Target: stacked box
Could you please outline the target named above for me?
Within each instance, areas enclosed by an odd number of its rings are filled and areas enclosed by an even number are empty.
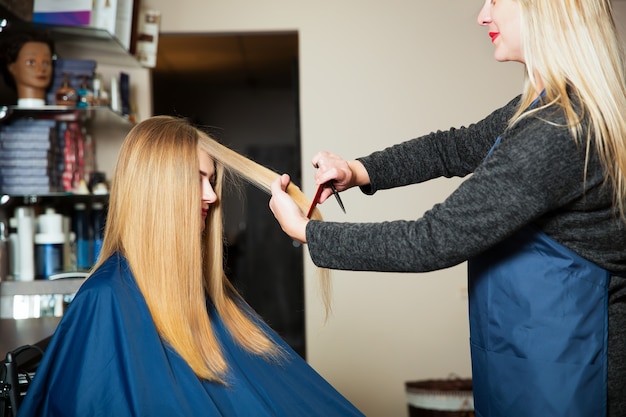
[[[57,131],[57,122],[50,120],[38,120],[20,119],[11,124],[0,125],[0,192],[4,194],[42,194],[61,191],[61,176],[62,160],[59,152],[61,148]]]
[[[89,24],[91,14],[92,0],[34,0],[33,9],[33,15],[32,22],[54,25],[73,26],[84,26]]]

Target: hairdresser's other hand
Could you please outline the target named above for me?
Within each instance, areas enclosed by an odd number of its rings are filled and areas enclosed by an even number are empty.
[[[331,180],[338,191],[343,191],[356,186],[363,186],[370,183],[369,175],[360,161],[357,160],[347,161],[339,156],[329,152],[322,151],[315,154],[312,159],[313,166],[317,168],[315,175],[316,184],[325,184]],[[320,198],[320,203],[324,202],[326,199],[332,195],[332,191],[330,187],[325,187]]]
[[[283,231],[293,239],[302,243],[306,243],[306,226],[309,220],[300,208],[286,191],[287,187],[290,182],[290,178],[288,174],[283,174],[271,184],[271,190],[272,196],[269,203],[269,207],[280,225]]]

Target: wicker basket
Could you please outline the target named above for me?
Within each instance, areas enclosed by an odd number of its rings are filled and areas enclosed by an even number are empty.
[[[405,383],[409,412],[409,417],[475,417],[474,410],[472,386],[472,379],[449,378],[451,379],[414,381]]]

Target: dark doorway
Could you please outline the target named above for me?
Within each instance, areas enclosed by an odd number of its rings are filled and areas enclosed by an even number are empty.
[[[153,70],[153,87],[154,113],[187,117],[222,143],[279,172],[288,172],[296,183],[300,184],[300,152],[298,60],[298,35],[294,32],[271,33],[201,34],[160,34],[158,46],[157,65]],[[250,186],[243,193],[231,192],[224,196],[225,225],[227,245],[227,266],[229,277],[247,301],[286,342],[305,358],[304,299],[304,281],[302,247],[294,244],[280,229],[268,207],[268,196]]]

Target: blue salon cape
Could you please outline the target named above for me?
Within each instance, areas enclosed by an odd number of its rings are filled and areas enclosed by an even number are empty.
[[[229,386],[198,379],[184,360],[159,337],[144,299],[124,258],[116,253],[84,283],[59,324],[18,413],[22,417],[162,416],[299,416],[363,416],[360,412],[317,373],[274,333],[268,329],[272,337],[286,351],[286,357],[281,363],[269,362],[245,351],[234,343],[210,301],[208,308],[212,323],[230,368],[227,379]]]
[[[607,415],[607,378],[608,296],[609,272],[590,262],[554,240],[535,227],[527,226],[500,244],[469,262],[470,335],[475,413],[477,417],[603,417]]]

